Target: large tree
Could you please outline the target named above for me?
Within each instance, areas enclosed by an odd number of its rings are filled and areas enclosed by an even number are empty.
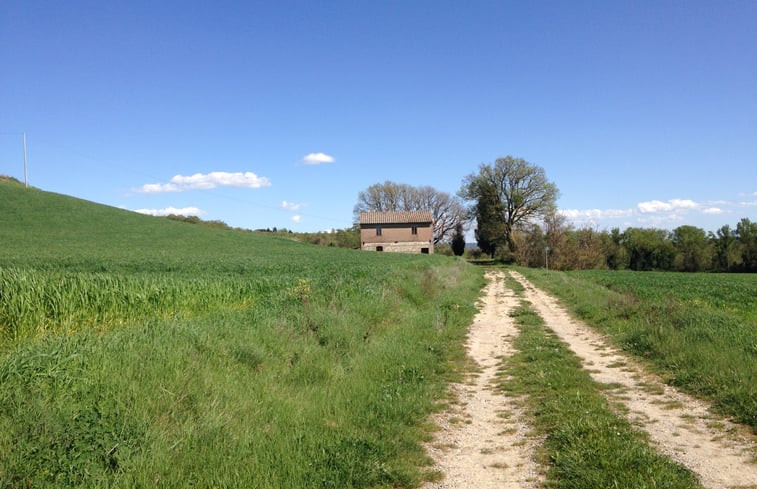
[[[493,223],[486,220],[496,220],[502,227],[502,240],[511,252],[515,250],[515,243],[512,232],[519,227],[540,219],[554,211],[559,192],[555,184],[548,180],[543,169],[522,159],[508,156],[504,158],[499,158],[491,165],[481,164],[478,173],[470,174],[464,179],[460,194],[464,199],[475,202],[472,208],[472,213],[477,219],[478,229],[491,227]],[[499,203],[494,213],[480,213],[481,200],[492,200],[492,191],[494,199]],[[484,206],[491,210],[491,204]]]
[[[466,219],[466,209],[457,197],[435,189],[429,186],[414,187],[409,185],[388,181],[372,185],[359,193],[357,203],[354,209],[355,220],[357,221],[361,212],[374,211],[405,211],[428,210],[432,212],[434,230],[433,235],[434,243],[437,244],[446,238],[450,238],[458,223],[463,224]]]
[[[628,228],[623,232],[622,243],[629,256],[629,268],[636,271],[657,270],[672,270],[676,253],[676,250],[670,238],[670,233],[665,230],[649,228]]]
[[[698,272],[703,271],[711,266],[712,254],[710,244],[707,238],[707,234],[703,229],[689,225],[684,225],[676,228],[673,232],[671,238],[677,253],[675,261],[676,268],[682,271],[691,272]]]

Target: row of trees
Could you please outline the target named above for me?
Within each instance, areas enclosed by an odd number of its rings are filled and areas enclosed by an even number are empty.
[[[566,223],[563,216],[553,214],[542,226],[534,224],[513,234],[517,249],[513,252],[498,255],[505,260],[513,261],[524,266],[542,267],[549,263],[549,267],[562,270],[575,269],[608,269],[663,270],[693,272],[708,271],[757,272],[757,224],[744,217],[733,229],[727,224],[714,233],[689,225],[680,226],[672,231],[657,229],[631,227],[622,232],[618,227],[606,232],[588,228],[576,229]]]
[[[447,243],[457,256],[465,250],[464,231],[467,224],[473,224],[479,253],[526,266],[545,266],[548,260],[551,269],[588,269],[597,268],[649,270],[711,271],[757,271],[757,224],[743,218],[733,230],[727,224],[712,234],[693,226],[680,226],[671,232],[659,229],[629,228],[621,232],[618,228],[602,232],[589,228],[576,229],[555,209],[559,191],[556,185],[548,180],[543,169],[522,159],[509,156],[497,159],[492,165],[481,164],[477,172],[466,176],[456,197],[429,187],[414,187],[389,181],[373,185],[360,193],[354,210],[356,223],[362,211],[409,211],[431,209],[434,219],[434,244]]]

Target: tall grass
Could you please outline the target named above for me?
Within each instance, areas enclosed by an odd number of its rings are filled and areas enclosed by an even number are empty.
[[[268,290],[267,284],[241,277],[205,278],[178,277],[158,274],[140,274],[43,271],[31,269],[0,268],[0,342],[17,341],[52,334],[69,334],[83,328],[107,329],[120,325],[146,319],[190,317],[220,308],[251,308]]]
[[[87,331],[65,337],[49,336],[40,342],[22,342],[0,360],[0,486],[69,487],[188,487],[412,487],[423,479],[419,468],[427,462],[418,440],[424,436],[420,427],[454,367],[450,362],[462,356],[462,339],[473,312],[472,303],[481,284],[480,274],[459,262],[452,267],[438,266],[408,272],[396,268],[393,278],[338,285],[332,277],[322,279],[335,287],[323,287],[316,278],[298,280],[267,297],[260,307],[222,309],[191,320],[152,320],[106,333]]]
[[[426,436],[422,426],[464,354],[463,341],[483,280],[481,270],[441,256],[404,256],[322,248],[257,234],[217,230],[143,216],[31,189],[11,189],[0,182],[0,331],[0,487],[414,487],[423,479],[426,458],[419,442]]]
[[[579,317],[608,334],[625,350],[647,360],[661,372],[668,382],[696,395],[710,400],[718,410],[757,430],[757,310],[754,299],[757,295],[757,275],[692,274],[633,272],[578,272],[562,273],[520,269],[530,280],[561,298]]]

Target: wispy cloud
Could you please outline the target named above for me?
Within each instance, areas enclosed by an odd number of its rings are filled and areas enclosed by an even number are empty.
[[[332,156],[321,152],[315,153],[310,153],[305,156],[302,160],[304,164],[311,165],[317,165],[325,163],[331,163],[335,161],[335,158]]]
[[[302,204],[298,203],[289,202],[285,200],[281,202],[281,208],[290,211],[295,211],[299,210],[302,206]]]
[[[154,216],[182,215],[185,216],[201,216],[208,213],[196,207],[186,207],[182,208],[168,207],[161,209],[138,209],[133,212]]]
[[[254,173],[250,172],[239,172],[233,173],[216,171],[205,174],[199,173],[189,176],[177,175],[170,179],[169,183],[163,183],[145,184],[136,191],[143,193],[179,192],[183,191],[200,189],[205,190],[223,186],[247,188],[258,188],[271,186],[271,182],[265,177],[260,177]]]

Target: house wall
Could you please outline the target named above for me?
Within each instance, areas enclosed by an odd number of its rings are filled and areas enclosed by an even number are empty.
[[[371,243],[365,242],[362,247],[363,250],[372,251],[377,251],[377,247],[379,246],[383,247],[382,251],[387,252],[416,253],[422,253],[424,248],[428,248],[428,253],[433,253],[433,243],[425,242],[403,242],[381,243]]]
[[[421,248],[429,248],[429,253],[433,253],[433,230],[431,226],[427,224],[423,225],[417,225],[417,234],[412,234],[412,225],[406,224],[384,224],[380,225],[362,225],[360,230],[361,242],[361,249],[375,251],[377,246],[382,246],[384,251],[416,253],[421,253]],[[377,235],[377,228],[381,228],[381,235]]]

